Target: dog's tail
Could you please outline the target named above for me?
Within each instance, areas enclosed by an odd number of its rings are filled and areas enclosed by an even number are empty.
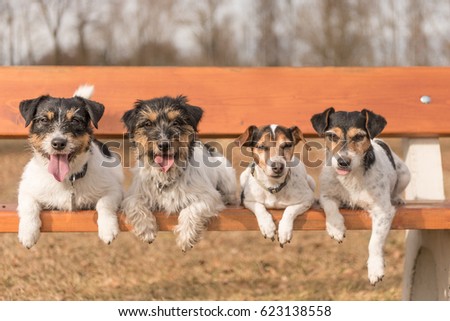
[[[78,87],[73,96],[75,97],[76,96],[87,99],[90,99],[94,91],[94,86],[92,85],[86,84]]]

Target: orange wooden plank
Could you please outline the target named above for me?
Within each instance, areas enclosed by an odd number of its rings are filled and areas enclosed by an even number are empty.
[[[154,67],[62,67],[37,66],[33,67],[0,67],[0,136],[19,137],[27,134],[18,111],[19,102],[24,99],[33,98],[46,93],[56,96],[71,96],[78,84],[91,83],[97,87],[93,99],[105,104],[106,112],[98,131],[98,136],[117,136],[124,132],[120,119],[124,111],[130,108],[136,99],[146,99],[163,95],[187,95],[192,103],[204,108],[205,113],[199,132],[204,135],[234,136],[244,131],[247,126],[274,123],[300,126],[307,135],[315,135],[309,121],[312,114],[323,111],[326,107],[333,106],[339,110],[371,109],[385,116],[389,120],[384,135],[409,136],[425,136],[450,135],[450,128],[447,117],[450,100],[450,68],[444,67],[327,68],[278,68]],[[433,101],[426,106],[420,102],[421,95],[429,95]]]
[[[411,203],[398,209],[397,213],[392,225],[392,229],[421,229],[425,230],[450,229],[450,202],[441,202],[437,203]],[[46,232],[97,232],[97,227],[96,223],[97,215],[95,211],[66,212],[50,211],[41,212],[42,226],[41,231]],[[219,217],[212,220],[207,228],[211,231],[255,231],[259,230],[255,217],[249,210],[239,207],[229,207],[221,213]],[[313,208],[303,215],[297,218],[294,226],[295,230],[325,230],[325,219],[323,211],[317,208]],[[371,220],[365,211],[342,210],[348,230],[369,230],[371,226]],[[18,224],[18,218],[15,209],[15,205],[2,205],[0,211],[0,232],[17,232]],[[161,213],[156,214],[160,231],[171,231],[177,223],[177,215],[167,216]],[[124,216],[120,214],[120,227],[122,231],[130,231],[130,226],[126,224]],[[271,211],[276,223],[281,219],[282,211],[278,210]]]

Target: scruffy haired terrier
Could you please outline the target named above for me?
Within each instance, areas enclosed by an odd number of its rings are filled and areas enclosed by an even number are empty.
[[[33,151],[33,157],[26,166],[20,183],[18,197],[19,230],[18,234],[19,240],[25,247],[30,248],[38,241],[41,226],[40,213],[42,209],[49,209],[70,211],[85,209],[96,209],[98,213],[98,233],[101,240],[108,244],[112,242],[119,232],[117,213],[123,196],[122,187],[123,176],[120,162],[115,159],[106,146],[94,138],[91,123],[97,128],[98,123],[104,112],[104,106],[89,99],[93,91],[93,86],[80,86],[72,98],[55,98],[47,95],[20,102],[20,112],[25,120],[25,126],[30,126],[29,142]],[[104,166],[114,164],[117,166]]]
[[[260,230],[264,237],[274,240],[277,229],[272,217],[266,209],[285,209],[278,227],[278,238],[281,248],[286,243],[290,242],[293,232],[293,224],[297,216],[302,214],[309,209],[314,202],[315,181],[307,173],[305,167],[301,161],[294,156],[294,148],[301,140],[305,141],[301,132],[297,126],[289,128],[277,125],[270,125],[261,127],[251,126],[235,141],[241,146],[247,146],[251,148],[253,161],[241,175],[240,180],[242,190],[241,199],[244,206],[252,211],[256,216]]]
[[[126,127],[137,157],[137,161],[132,184],[122,206],[128,221],[133,227],[133,231],[141,240],[150,243],[156,238],[157,224],[152,211],[163,211],[169,214],[179,212],[178,223],[175,229],[178,246],[184,251],[190,249],[198,241],[202,231],[210,218],[216,215],[224,208],[224,204],[236,204],[235,172],[225,157],[209,148],[196,139],[197,127],[203,113],[201,108],[188,104],[185,96],[179,96],[175,98],[169,97],[156,98],[149,100],[137,101],[134,108],[126,112],[122,119]]]
[[[320,196],[320,202],[326,214],[326,228],[329,235],[338,242],[342,242],[346,231],[343,215],[339,212],[339,207],[361,208],[368,211],[372,220],[372,233],[369,244],[369,255],[367,263],[369,281],[373,285],[382,280],[384,273],[384,265],[383,248],[391,226],[392,221],[396,211],[394,205],[404,204],[401,194],[409,183],[410,173],[404,162],[381,140],[374,138],[382,132],[387,123],[385,118],[368,110],[350,112],[336,111],[331,107],[320,113],[313,116],[311,120],[313,127],[321,136],[325,136],[326,148],[326,163],[322,170],[320,178],[321,191]]]

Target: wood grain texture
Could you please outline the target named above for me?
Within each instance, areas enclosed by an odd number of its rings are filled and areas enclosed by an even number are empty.
[[[386,117],[388,124],[383,134],[387,136],[424,136],[450,135],[448,108],[450,104],[450,67],[324,68],[267,68],[165,67],[61,67],[37,66],[33,67],[0,67],[0,136],[13,137],[23,137],[28,132],[18,111],[19,101],[47,94],[59,97],[70,97],[78,85],[87,83],[94,84],[96,89],[92,99],[106,104],[106,112],[99,125],[98,136],[118,136],[124,132],[120,119],[126,109],[130,109],[136,99],[147,99],[164,95],[187,95],[192,104],[200,106],[206,110],[199,129],[202,136],[235,136],[241,133],[251,124],[259,125],[275,123],[300,126],[306,135],[315,135],[309,121],[312,115],[332,105],[338,110],[357,110],[368,108]],[[420,102],[421,95],[429,95],[433,101],[426,106]]]
[[[403,230],[407,229],[440,230],[446,229],[450,231],[450,202],[442,202],[430,203],[411,203],[398,209],[396,216],[392,224],[392,229]],[[42,223],[41,232],[97,232],[97,215],[95,211],[66,212],[44,211],[41,215]],[[212,220],[207,228],[211,231],[259,231],[258,225],[255,216],[248,210],[241,207],[229,207],[221,213],[219,217]],[[314,208],[296,219],[294,230],[325,230],[325,217],[322,209]],[[345,223],[348,230],[371,230],[371,219],[365,211],[342,210],[345,219]],[[0,210],[0,232],[17,232],[18,224],[18,217],[15,210],[16,206],[3,204]],[[160,231],[172,231],[177,222],[177,215],[168,216],[157,212],[156,216]],[[122,213],[119,217],[121,231],[128,231],[132,228],[125,223],[125,219]],[[282,210],[272,210],[273,219],[277,222],[281,219]]]

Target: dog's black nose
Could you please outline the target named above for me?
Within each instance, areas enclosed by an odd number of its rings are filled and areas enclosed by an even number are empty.
[[[54,149],[60,151],[64,149],[67,145],[67,140],[63,138],[55,138],[51,140],[51,144]]]
[[[345,168],[350,166],[351,164],[351,159],[347,158],[339,157],[338,159],[337,157],[337,162],[339,166]]]
[[[158,145],[159,150],[164,151],[162,152],[167,151],[170,149],[171,145],[170,141],[165,140],[163,141],[159,141],[157,145]]]
[[[285,167],[283,163],[279,162],[273,162],[271,165],[272,171],[276,174],[281,174],[283,172],[284,168]]]

